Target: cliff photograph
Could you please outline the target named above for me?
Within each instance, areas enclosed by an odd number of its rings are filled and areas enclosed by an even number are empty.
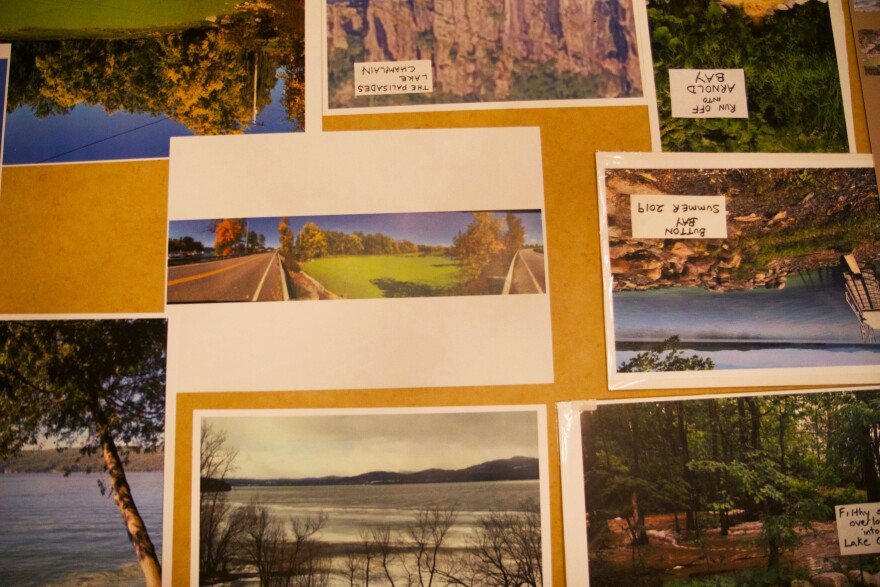
[[[630,0],[554,0],[540,3],[494,0],[414,0],[408,3],[389,0],[328,0],[326,6],[327,47],[326,58],[328,105],[330,109],[379,106],[642,97],[642,85],[632,6]],[[356,64],[401,62],[415,60],[430,62],[434,91],[377,95],[356,95],[354,79]]]

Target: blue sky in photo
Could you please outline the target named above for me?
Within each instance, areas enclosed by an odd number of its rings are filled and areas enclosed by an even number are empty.
[[[20,106],[7,115],[6,142],[3,158],[3,165],[74,162],[83,162],[168,157],[171,137],[194,135],[184,125],[163,115],[137,114],[121,111],[109,113],[101,106],[90,106],[80,103],[68,115],[55,115],[43,118],[36,117],[30,107]],[[292,132],[296,126],[289,120],[282,104],[284,82],[278,70],[275,86],[271,92],[272,101],[256,117],[257,124],[245,130],[245,134]]]

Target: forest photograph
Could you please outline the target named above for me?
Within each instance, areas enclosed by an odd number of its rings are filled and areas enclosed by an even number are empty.
[[[849,148],[846,117],[831,12],[839,13],[842,5],[836,0],[777,1],[705,0],[649,0],[648,15],[662,150],[677,152],[847,152]],[[673,118],[672,113],[669,73],[671,69],[744,69],[749,118]]]
[[[542,293],[546,292],[542,218],[540,210],[519,210],[513,211],[447,212],[246,218],[172,221],[169,228],[167,302],[171,303],[355,299]]]
[[[580,413],[586,517],[590,586],[672,586],[869,585],[880,579],[880,555],[841,556],[834,507],[880,501],[880,394],[877,390],[737,396],[607,404]]]
[[[466,8],[454,9],[451,5],[374,0],[325,0],[326,30],[326,107],[332,110],[363,107],[530,101],[633,98],[644,95],[632,0],[612,0],[600,3],[536,3],[523,0],[482,0],[468,3]],[[390,63],[415,60],[429,62],[433,83],[433,92],[377,95],[355,95],[355,69],[361,64]]]
[[[880,309],[880,293],[876,287],[876,264],[880,258],[880,245],[875,237],[880,229],[880,201],[873,167],[747,168],[655,168],[641,164],[635,168],[607,169],[604,179],[609,270],[613,322],[614,370],[619,373],[756,369],[880,365],[880,351],[872,325],[874,310]],[[723,197],[726,205],[726,238],[702,238],[697,235],[647,238],[633,237],[632,196],[638,194],[675,197],[702,196]]]
[[[109,2],[88,1],[67,5],[55,15],[33,3],[5,3],[0,9],[0,42],[12,42],[3,165],[168,157],[170,136],[290,132],[304,129],[304,2],[276,0],[233,2],[229,0],[171,1],[157,4],[143,0],[113,0]]]
[[[115,320],[9,320],[0,322],[0,541],[0,564],[5,585],[132,585],[161,586],[161,556],[167,324],[164,319],[119,319]]]
[[[543,500],[546,490],[540,445],[543,412],[532,407],[500,407],[454,410],[349,410],[197,412],[201,466],[193,488],[199,504],[199,541],[191,562],[201,585],[321,586],[334,587],[416,585],[488,587],[539,586],[543,584],[545,547]]]

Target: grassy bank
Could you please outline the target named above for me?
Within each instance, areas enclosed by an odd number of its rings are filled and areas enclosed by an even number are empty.
[[[152,2],[148,0],[106,0],[102,2],[87,2],[65,3],[63,10],[59,10],[57,3],[44,0],[21,2],[17,0],[0,0],[0,37],[9,40],[83,37],[85,33],[102,33],[98,36],[124,36],[135,31],[177,29],[182,29],[205,24],[208,17],[217,17],[231,13],[238,2],[234,0],[173,0],[162,2]]]
[[[440,256],[423,256],[416,254],[339,256],[316,259],[302,264],[303,269],[332,292],[344,298],[355,299],[390,297],[422,297],[450,295],[455,287],[464,281],[457,262],[451,258]]]

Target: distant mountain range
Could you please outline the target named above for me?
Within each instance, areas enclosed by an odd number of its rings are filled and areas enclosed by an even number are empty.
[[[226,479],[227,483],[232,487],[251,486],[311,486],[412,484],[524,480],[537,480],[539,476],[539,462],[537,458],[532,458],[516,456],[508,459],[493,460],[462,469],[452,470],[433,468],[415,472],[402,472],[374,471],[348,477],[336,476],[290,479],[286,478],[274,479]]]
[[[81,454],[79,448],[66,448],[60,449],[25,450],[15,457],[0,460],[0,474],[26,473],[103,472],[103,464],[99,453],[88,455]],[[164,456],[162,452],[143,452],[137,453],[132,450],[122,456],[125,460],[125,472],[163,471]]]

